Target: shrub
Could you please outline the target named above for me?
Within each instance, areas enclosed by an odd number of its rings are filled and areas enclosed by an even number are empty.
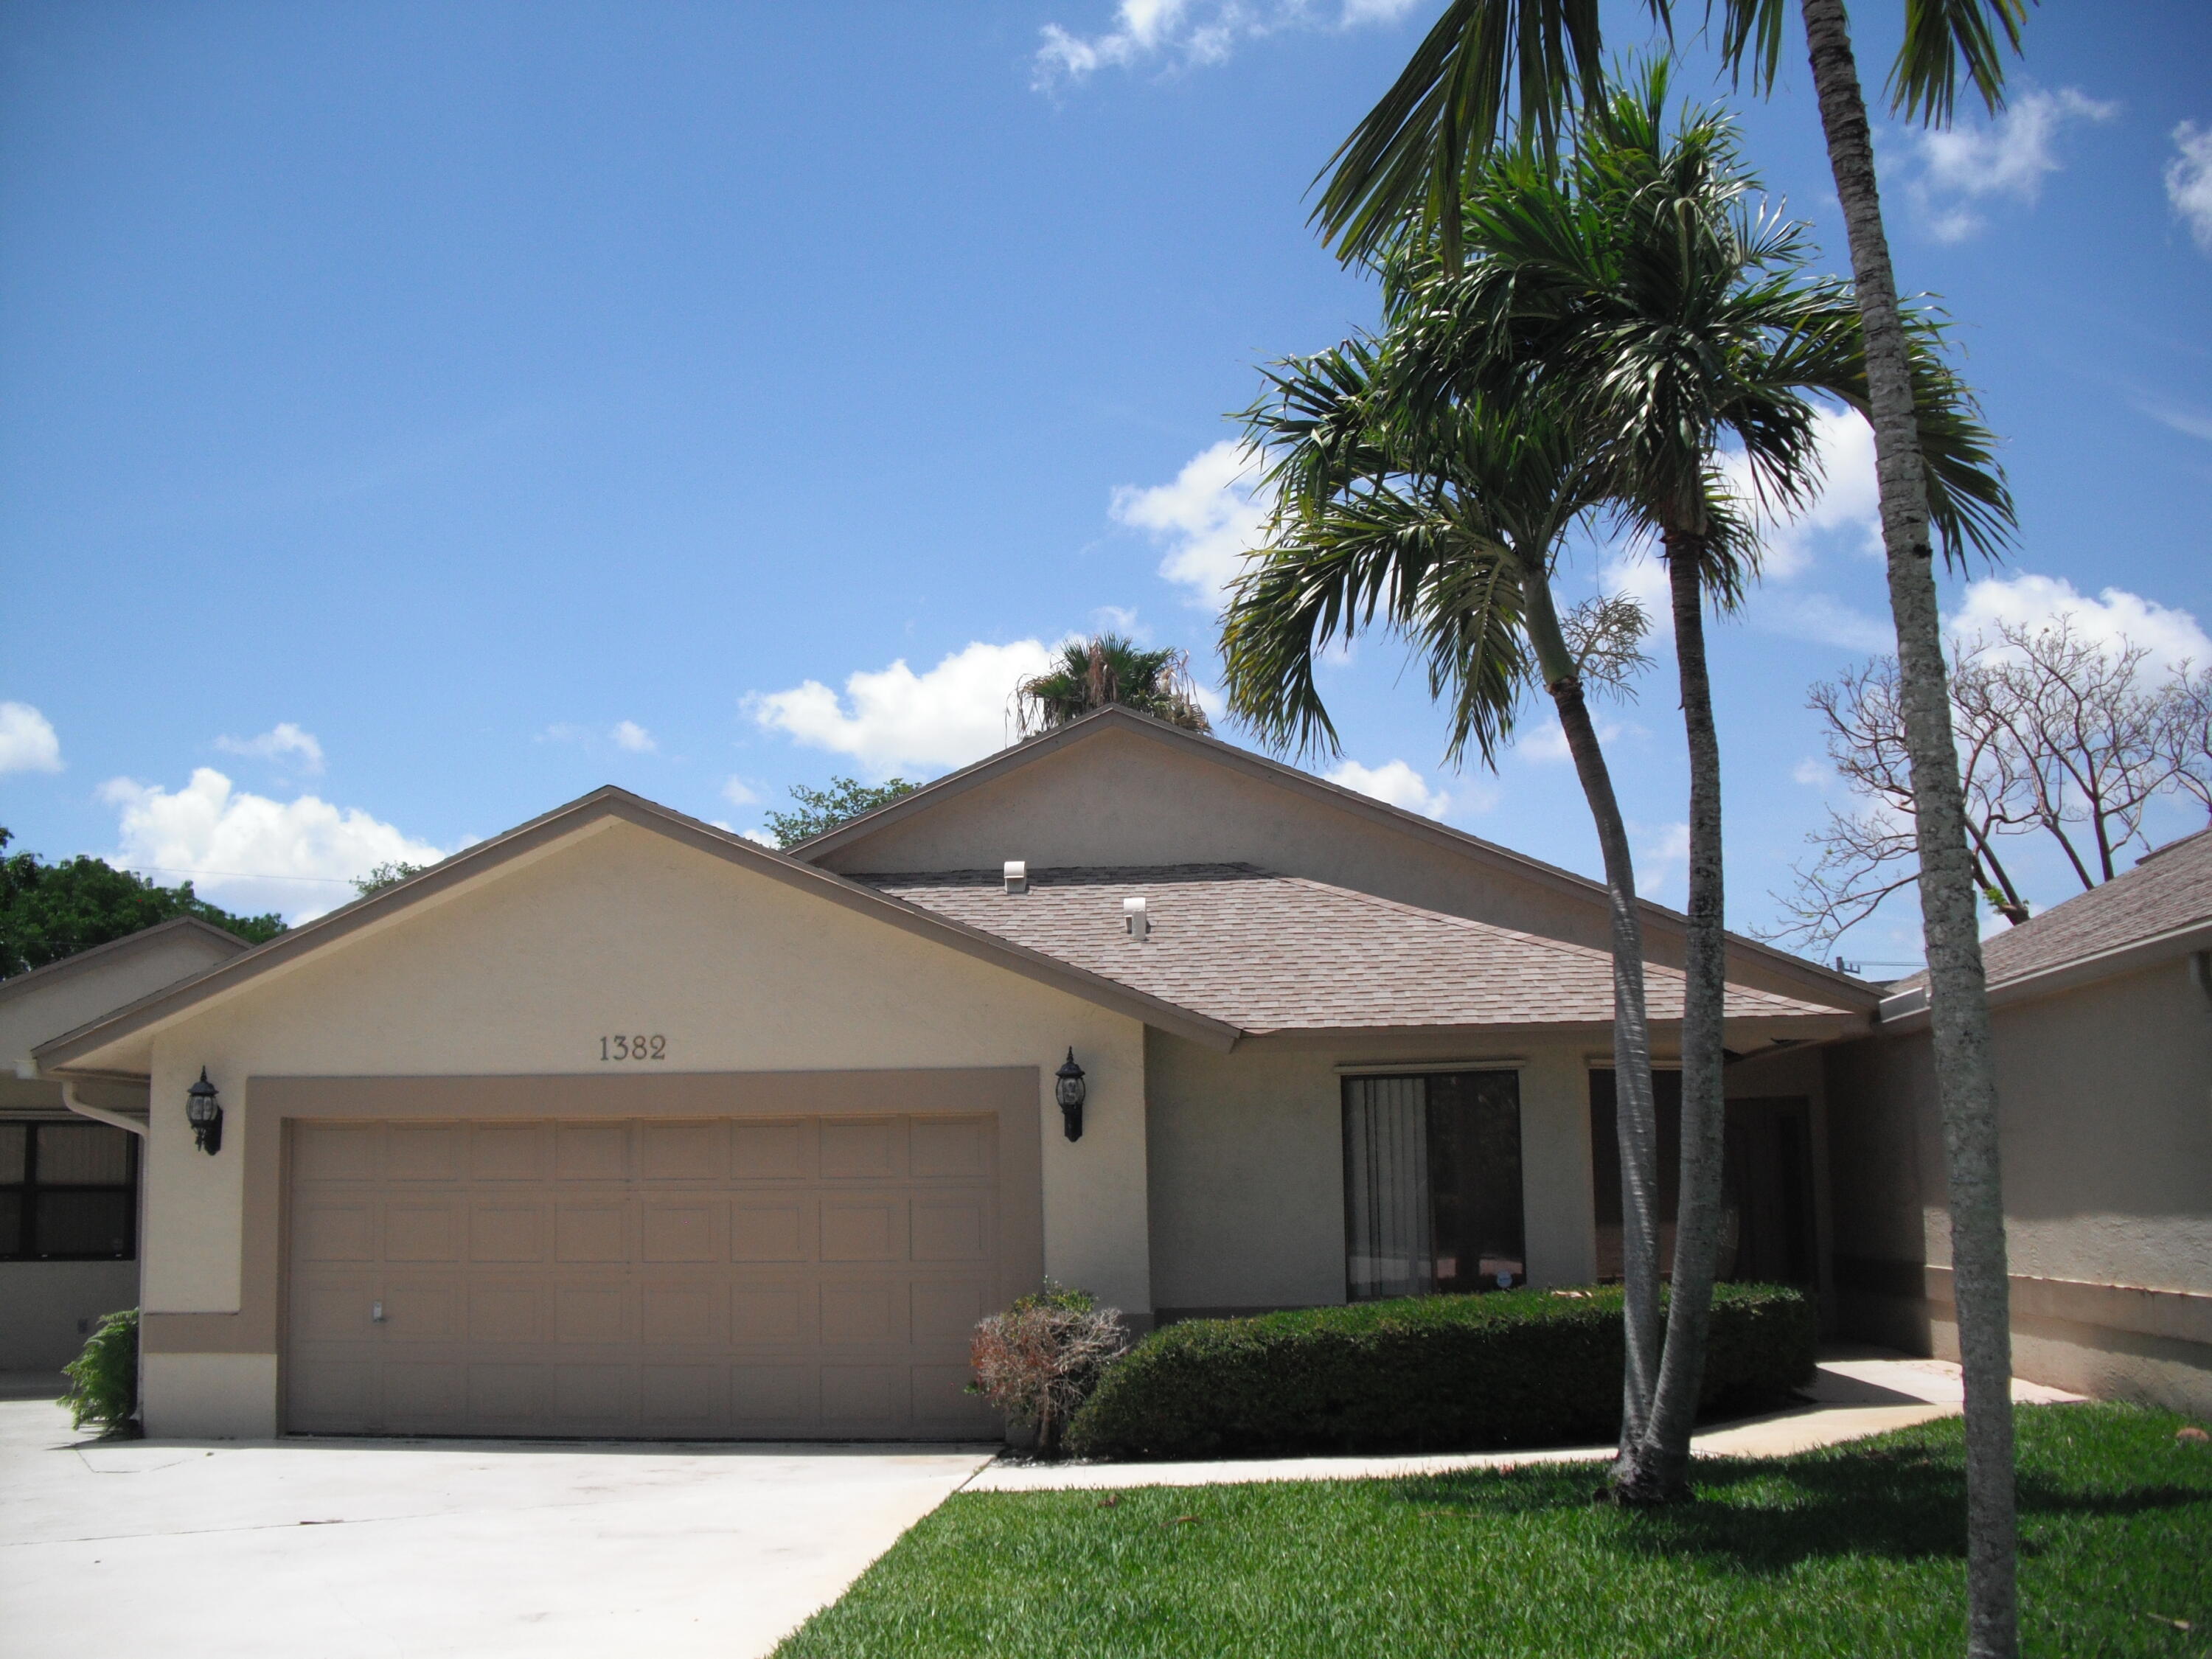
[[[1401,1299],[1243,1318],[1185,1322],[1156,1331],[1110,1370],[1069,1427],[1068,1447],[1079,1455],[1127,1458],[1197,1458],[1303,1453],[1473,1450],[1609,1441],[1618,1435],[1624,1350],[1621,1291],[1603,1287],[1573,1291],[1517,1291]],[[1702,1403],[1706,1410],[1754,1410],[1780,1403],[1813,1374],[1817,1334],[1814,1309],[1802,1292],[1778,1287],[1723,1285],[1716,1290]]]
[[[1041,1454],[1057,1456],[1063,1431],[1105,1370],[1129,1346],[1118,1309],[1097,1309],[1091,1294],[1047,1282],[1042,1291],[1018,1298],[1008,1311],[980,1321],[971,1341],[971,1362],[976,1378],[969,1391],[981,1395],[1004,1413],[1012,1428],[1035,1428]]]
[[[78,1358],[64,1367],[72,1383],[59,1402],[70,1408],[73,1428],[93,1423],[112,1434],[124,1429],[137,1411],[139,1310],[135,1308],[101,1316]]]

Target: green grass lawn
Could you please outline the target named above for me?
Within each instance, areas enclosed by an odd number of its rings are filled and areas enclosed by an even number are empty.
[[[1963,1483],[1959,1422],[1955,1419],[1786,1460],[1701,1462],[1697,1503],[1652,1515],[1591,1504],[1592,1469],[1545,1468],[1416,1480],[1243,1485],[1210,1488],[956,1496],[915,1528],[846,1595],[785,1641],[776,1659],[928,1659],[932,1656],[1357,1656],[1621,1659],[1627,1656],[1955,1656],[1963,1651]],[[2089,1405],[2024,1408],[2020,1416],[2024,1648],[2037,1656],[2212,1655],[2212,1446],[2175,1439],[2185,1419],[2144,1408]]]

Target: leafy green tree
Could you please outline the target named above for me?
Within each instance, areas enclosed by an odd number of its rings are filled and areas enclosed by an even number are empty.
[[[1143,650],[1122,635],[1107,633],[1085,641],[1069,641],[1051,668],[1019,684],[1016,692],[1018,722],[1023,735],[1054,729],[1109,705],[1120,705],[1188,730],[1204,732],[1209,728],[1189,673],[1187,653],[1173,648]]]
[[[1865,105],[1843,0],[1797,0],[1834,181],[1846,226],[1864,335],[1865,395],[1860,405],[1875,432],[1881,516],[1916,813],[1937,1095],[1944,1127],[1954,1273],[1966,1383],[1969,1484],[1969,1654],[2005,1659],[2017,1651],[2015,1492],[2012,1448],[2008,1292],[1988,1006],[1976,915],[1977,890],[1949,711],[1930,539],[1932,502],[1920,447],[1922,370],[1888,252]],[[1604,77],[1598,0],[1452,0],[1392,87],[1334,155],[1314,219],[1347,262],[1369,256],[1410,213],[1421,216],[1456,261],[1462,185],[1496,139],[1516,92],[1522,127],[1551,137],[1566,109],[1597,96]],[[1902,0],[1903,41],[1888,77],[1892,106],[1910,118],[1948,124],[1962,76],[1992,111],[2003,100],[2006,49],[2018,52],[2026,0]],[[1707,0],[1721,12],[1723,57],[1771,89],[1784,42],[1790,0]],[[1670,0],[1645,0],[1648,13],[1671,30]]]
[[[257,945],[276,936],[286,925],[276,913],[241,917],[198,898],[189,881],[172,889],[84,854],[51,866],[33,853],[3,854],[14,836],[0,827],[0,978],[13,976],[179,916],[195,916]]]
[[[787,850],[826,833],[848,821],[914,793],[921,785],[896,776],[879,785],[867,785],[850,777],[834,777],[827,789],[817,789],[794,785],[788,793],[800,804],[798,811],[766,813],[766,822],[780,848]]]
[[[399,860],[380,863],[364,876],[354,879],[352,883],[358,896],[364,898],[421,873],[430,866]]]

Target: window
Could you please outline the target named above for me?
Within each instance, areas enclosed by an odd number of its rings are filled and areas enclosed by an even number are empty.
[[[1347,1232],[1347,1297],[1352,1300],[1501,1288],[1525,1282],[1518,1074],[1510,1071],[1471,1071],[1346,1079],[1343,1093]]]
[[[137,1138],[120,1129],[89,1122],[0,1122],[0,1260],[131,1260],[136,1255]]]
[[[1802,1097],[1729,1099],[1725,1105],[1722,1237],[1717,1273],[1723,1281],[1777,1283],[1810,1286],[1816,1282],[1808,1103]],[[1598,1278],[1613,1283],[1621,1277],[1623,1214],[1618,1138],[1615,1073],[1607,1067],[1590,1072],[1592,1160]],[[1659,1263],[1662,1278],[1670,1274],[1674,1246],[1680,1155],[1680,1073],[1662,1068],[1653,1074],[1658,1146]]]

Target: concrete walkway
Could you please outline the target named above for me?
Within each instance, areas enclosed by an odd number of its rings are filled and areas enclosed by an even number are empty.
[[[839,1594],[882,1552],[986,1462],[994,1448],[415,1441],[96,1442],[70,1431],[66,1413],[48,1401],[0,1401],[0,1644],[7,1659],[79,1659],[85,1654],[156,1652],[170,1659],[361,1659],[437,1655],[750,1659]]]
[[[1705,1456],[1777,1456],[1834,1444],[1959,1413],[1963,1401],[1959,1367],[1951,1362],[1903,1357],[1882,1349],[1837,1349],[1821,1361],[1805,1407],[1723,1426],[1692,1438],[1693,1452]],[[1399,1478],[1477,1468],[1609,1461],[1612,1447],[1587,1446],[1509,1452],[1394,1456],[1331,1456],[1172,1463],[1078,1463],[1041,1465],[997,1460],[965,1484],[963,1492],[998,1492],[1206,1486],[1262,1481]],[[2013,1395],[2018,1402],[2070,1402],[2082,1396],[2015,1379]]]

